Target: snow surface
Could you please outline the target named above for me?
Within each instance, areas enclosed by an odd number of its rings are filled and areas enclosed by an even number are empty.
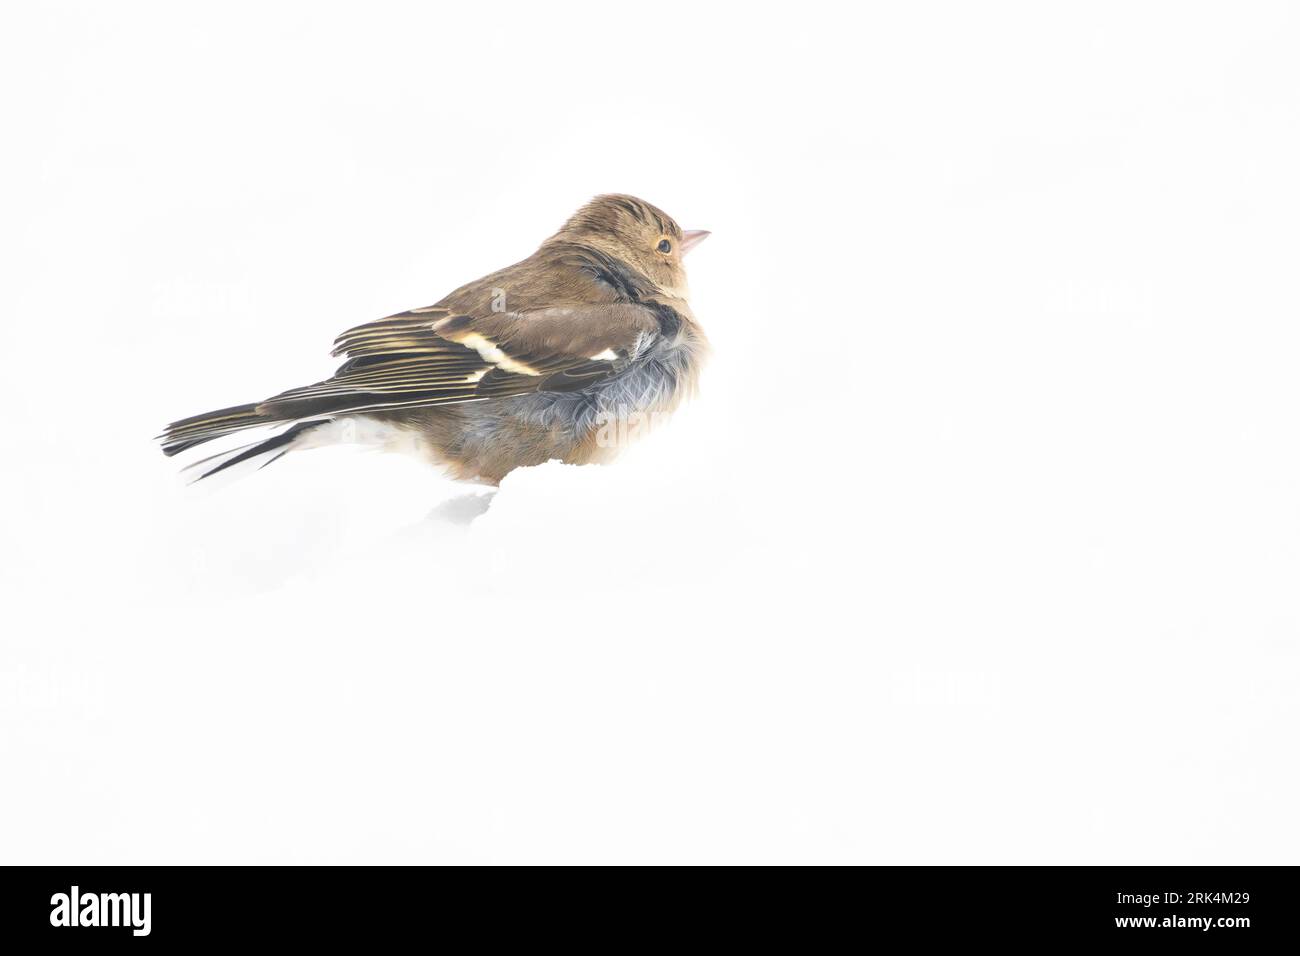
[[[194,14],[167,6],[33,8],[1,40],[0,77],[23,148],[4,152],[4,490],[0,659],[0,863],[389,862],[812,862],[1281,863],[1300,852],[1296,758],[1300,452],[1297,14],[1283,6],[906,7],[748,6],[745,13],[664,2],[651,17],[599,4],[558,20],[551,6],[260,7]],[[594,192],[634,191],[713,236],[689,258],[694,305],[717,350],[698,401],[610,468],[545,466],[512,474],[497,492],[451,483],[413,460],[344,448],[297,453],[220,492],[184,487],[150,439],[167,420],[323,378],[330,339],[349,325],[435,300],[456,285],[524,255]],[[665,53],[627,84],[589,81],[628,72],[621,36]]]

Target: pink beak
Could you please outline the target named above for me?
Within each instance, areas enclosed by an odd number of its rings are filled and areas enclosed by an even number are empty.
[[[711,234],[709,230],[687,230],[683,231],[681,244],[680,248],[683,255],[687,253]]]

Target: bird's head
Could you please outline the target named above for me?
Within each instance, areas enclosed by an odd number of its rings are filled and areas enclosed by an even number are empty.
[[[629,195],[609,194],[596,197],[576,212],[550,241],[567,241],[589,246],[614,257],[646,279],[663,294],[683,300],[687,298],[687,284],[683,256],[710,234],[704,230],[682,230],[670,216],[648,202]]]

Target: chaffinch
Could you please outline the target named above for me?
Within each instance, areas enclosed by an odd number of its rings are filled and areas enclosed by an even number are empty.
[[[330,379],[280,393],[264,401],[214,411],[171,423],[161,437],[164,452],[171,456],[218,437],[255,427],[289,425],[278,434],[195,462],[200,479],[244,463],[264,466],[289,452],[339,442],[358,442],[414,453],[444,467],[455,478],[496,484],[513,469],[557,459],[569,463],[608,461],[628,437],[673,411],[693,391],[709,345],[689,306],[683,256],[710,234],[703,230],[684,231],[657,207],[629,195],[602,195],[585,205],[528,258],[463,286],[436,303],[350,329],[337,338],[333,354],[347,358]]]

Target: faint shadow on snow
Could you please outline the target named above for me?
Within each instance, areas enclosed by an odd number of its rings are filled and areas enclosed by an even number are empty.
[[[491,504],[496,492],[491,491],[486,493],[470,493],[446,500],[432,509],[422,523],[429,526],[447,525],[468,526],[477,518],[486,513]]]

